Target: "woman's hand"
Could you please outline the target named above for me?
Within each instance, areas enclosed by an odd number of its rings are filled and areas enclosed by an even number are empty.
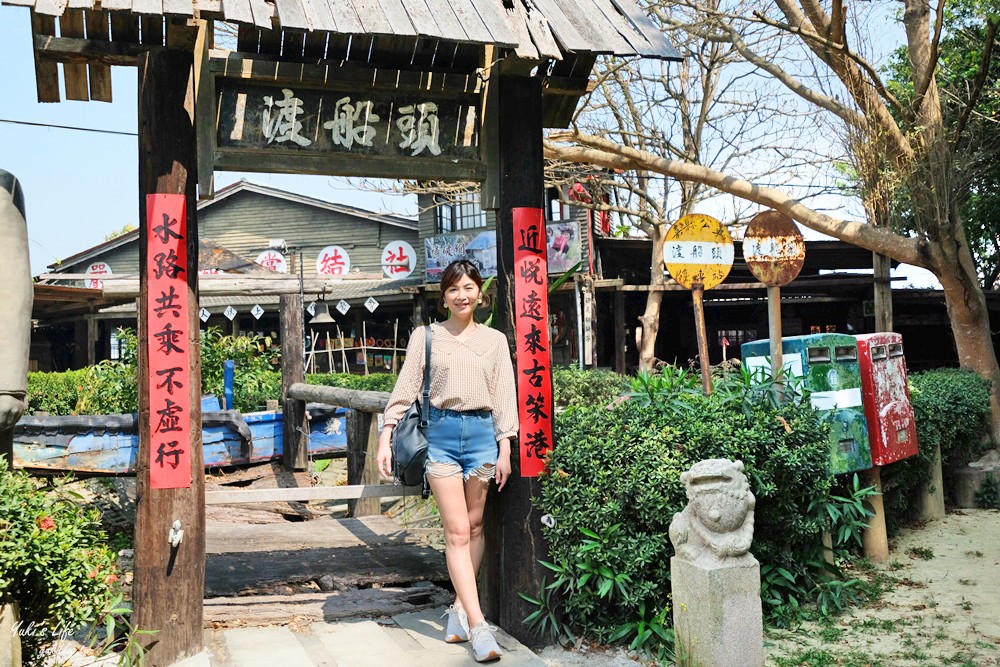
[[[498,492],[501,491],[509,479],[511,472],[510,449],[510,441],[507,437],[498,442],[499,449],[495,472],[498,488]]]
[[[393,427],[386,425],[382,430],[379,438],[377,458],[377,463],[379,472],[383,479],[390,479],[392,475],[391,464],[391,438]]]

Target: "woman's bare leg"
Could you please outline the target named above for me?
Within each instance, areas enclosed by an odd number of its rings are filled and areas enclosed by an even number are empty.
[[[428,480],[437,503],[442,519],[446,542],[446,560],[451,581],[458,599],[465,611],[471,627],[475,627],[484,617],[479,603],[476,573],[473,563],[471,543],[471,528],[464,484],[461,474],[447,477],[436,477],[428,474]],[[481,509],[480,511],[480,535],[481,533]]]
[[[470,545],[471,557],[474,571],[477,575],[484,557],[485,541],[483,533],[483,522],[484,510],[489,488],[489,484],[474,476],[465,482],[465,495],[470,527]]]

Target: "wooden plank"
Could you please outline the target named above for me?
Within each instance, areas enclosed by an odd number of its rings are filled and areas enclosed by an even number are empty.
[[[188,297],[191,307],[188,321],[180,324],[186,332],[187,363],[192,371],[185,391],[191,395],[189,450],[192,482],[188,488],[170,489],[150,488],[151,429],[141,428],[137,467],[137,501],[135,531],[135,570],[132,620],[139,627],[160,629],[159,633],[140,640],[146,646],[155,642],[156,664],[170,664],[201,651],[204,643],[202,630],[205,560],[205,519],[201,399],[198,303],[198,218],[196,202],[197,172],[197,147],[194,120],[194,100],[190,93],[194,54],[178,50],[153,49],[143,54],[138,70],[139,220],[145,223],[147,194],[183,194],[186,199],[188,264],[186,268]],[[143,424],[150,424],[149,369],[148,346],[150,334],[139,317],[139,411]],[[142,291],[138,311],[144,314],[150,303],[146,256],[149,226],[141,223],[139,248]],[[184,531],[183,541],[173,548],[166,538],[174,521],[179,520]]]
[[[109,65],[91,64],[88,67],[90,90],[90,96],[92,100],[111,103],[113,101],[111,71]],[[92,27],[96,33],[103,28],[104,40],[108,38],[108,18],[106,12],[87,12],[87,27],[88,37],[92,37]]]
[[[280,338],[282,342],[282,353],[281,376],[283,403],[284,466],[286,470],[305,470],[308,464],[307,453],[309,426],[306,415],[305,402],[290,395],[290,387],[304,382],[305,374],[303,363],[303,317],[304,307],[301,295],[297,293],[280,297],[279,316]]]
[[[102,0],[100,4],[102,10],[112,12],[112,18],[115,16],[114,12],[121,11],[126,11],[130,12],[132,4],[131,0]]]
[[[378,443],[378,425],[373,413],[349,410],[346,420],[346,428],[348,444],[347,465],[348,486],[379,485],[379,476],[376,459]],[[376,516],[381,514],[381,501],[376,498],[358,498],[347,501],[351,517],[368,516]]]
[[[45,15],[54,16],[61,16],[66,9],[68,2],[67,0],[36,0],[35,7],[35,12]]]
[[[272,19],[274,15],[274,6],[262,0],[249,0],[250,7],[253,15],[253,20],[254,24],[266,30],[271,30],[273,26]],[[280,34],[275,42],[280,43]]]
[[[359,35],[365,32],[361,20],[353,3],[349,0],[325,0],[325,2],[334,17],[340,33]]]
[[[301,0],[276,0],[276,6],[279,22],[282,28],[290,28],[306,30],[310,28]]]
[[[622,55],[634,55],[634,48],[619,34],[617,29],[600,8],[594,0],[556,0],[569,14],[569,20],[576,23],[578,30],[589,31],[581,34],[589,34],[592,42],[605,52]]]
[[[79,10],[94,10],[94,0],[68,0],[67,5],[67,9],[70,10],[78,9]]]
[[[170,17],[165,17],[166,39],[166,47],[172,49],[178,49],[190,52],[193,52],[197,41],[198,29],[193,25],[188,25],[195,22],[190,19],[178,16],[172,16]]]
[[[307,33],[285,30],[282,33],[282,41],[281,52],[283,58],[291,58],[297,60],[302,60],[304,51],[304,41]]]
[[[418,158],[405,158],[382,156],[366,156],[366,161],[359,161],[356,156],[348,154],[313,155],[300,152],[278,153],[269,151],[266,161],[260,151],[249,151],[234,149],[219,149],[216,154],[215,169],[225,171],[269,172],[277,173],[412,179],[421,180],[448,180],[481,181],[485,176],[485,166],[479,161],[457,159],[443,162]]]
[[[195,102],[195,117],[198,163],[198,200],[210,199],[214,197],[214,167],[213,169],[216,123],[215,76],[211,71],[210,47],[212,40],[213,22],[201,20],[194,50]]]
[[[288,389],[288,395],[293,398],[307,402],[320,403],[337,407],[341,407],[373,413],[379,413],[383,412],[390,396],[389,392],[381,392],[345,389],[344,388],[305,384],[300,382],[291,385]]]
[[[86,11],[84,14],[86,30],[86,37],[88,40],[101,41],[110,41],[110,26],[108,13],[104,11]]]
[[[112,39],[116,42],[121,42],[135,44],[139,44],[139,22],[137,18],[130,13],[120,12],[111,12],[111,21]]]
[[[526,61],[526,65],[529,69],[539,62],[540,56],[531,37],[527,24],[527,17],[523,5],[519,2],[515,2],[512,9],[506,9],[508,25],[512,26],[516,34],[516,41],[517,45],[514,49],[514,55],[519,59]],[[509,69],[511,63],[504,63],[505,69]]]
[[[281,47],[281,32],[278,30],[260,29],[260,41],[259,52],[276,58],[280,55]]]
[[[222,12],[221,5],[221,0],[194,0],[194,7],[197,13],[202,16],[211,15],[214,19],[217,15],[220,19]]]
[[[222,0],[222,8],[224,17],[228,21],[235,22],[241,24],[254,24],[254,19],[249,0]]]
[[[338,23],[334,20],[334,16],[329,3],[325,0],[301,0],[304,12],[310,27],[313,30],[331,32],[335,32],[339,30]]]
[[[352,38],[348,35],[329,33],[329,42],[326,48],[326,58],[331,61],[345,61],[348,56]]]
[[[394,34],[388,18],[377,0],[352,0],[352,4],[360,20],[363,30],[366,34],[373,35],[379,34],[384,35],[390,35]]]
[[[584,38],[573,23],[565,16],[561,7],[556,4],[556,0],[530,0],[542,13],[547,20],[555,37],[564,50],[572,52],[585,51],[592,51],[590,41]]]
[[[35,67],[37,99],[39,103],[53,103],[61,101],[58,66],[55,62],[47,61],[42,58],[36,46],[33,50]],[[41,35],[50,36],[55,36],[55,18],[32,11],[31,15],[32,31],[38,40]]]
[[[472,0],[450,0],[451,7],[461,23],[464,29],[469,41],[484,44],[489,44],[493,43],[493,37],[489,29],[482,20],[476,10]],[[442,0],[436,0],[437,3]]]
[[[525,15],[525,20],[532,40],[541,57],[557,60],[562,60],[562,53],[548,23],[539,11],[536,9]],[[520,7],[523,12],[523,5],[514,5]]]
[[[366,498],[389,498],[419,495],[423,491],[421,486],[403,486],[392,484],[381,484],[377,485],[350,485],[330,487],[321,486],[223,491],[205,491],[205,505],[244,504],[249,503],[359,499]]]
[[[459,18],[452,8],[449,0],[425,0],[428,11],[437,24],[441,32],[440,37],[446,40],[456,42],[465,42],[472,41]]]
[[[609,0],[592,0],[593,4],[600,10],[610,24],[614,26],[617,32],[635,52],[641,55],[654,57],[659,55],[658,49],[653,46],[644,34],[635,27],[628,18],[620,13],[614,5],[610,4]]]
[[[164,41],[164,30],[163,17],[159,15],[140,16],[141,35],[142,45],[156,46],[163,45]]]
[[[380,6],[386,17],[389,22],[393,34],[400,36],[416,36],[417,33],[413,25],[405,8],[405,3],[401,0],[378,0]]]
[[[614,6],[618,8],[627,19],[646,39],[655,51],[656,56],[679,60],[683,57],[670,42],[663,31],[655,23],[633,0],[610,0]]]
[[[244,24],[240,24],[237,29],[238,30],[237,39],[237,48],[239,52],[257,54],[259,47],[260,29],[256,26]]]
[[[328,37],[332,39],[335,36],[322,32],[310,32],[305,34],[304,58],[312,60],[324,60],[327,56],[327,41]]]
[[[445,36],[444,32],[432,15],[425,1],[426,0],[408,0],[404,4],[404,8],[409,18],[415,32],[418,36],[442,38]]]
[[[156,15],[162,17],[163,9],[162,0],[133,0],[131,9],[133,13],[138,14]],[[143,24],[143,28],[145,28],[145,24]]]
[[[194,15],[194,8],[192,0],[162,0],[164,15],[174,15],[190,17]]]
[[[520,32],[514,29],[509,22],[507,10],[501,8],[502,3],[488,2],[474,2],[473,6],[493,37],[493,43],[500,46],[511,47],[519,43]],[[524,8],[522,2],[515,2],[513,6],[523,12]]]
[[[111,66],[135,66],[138,50],[137,45],[112,42],[94,42],[85,39],[42,36],[36,36],[34,40],[35,48],[37,55],[54,65],[54,61],[64,62],[95,63]]]
[[[64,62],[63,67],[66,100],[90,101],[87,71],[87,65]],[[60,35],[72,38],[83,38],[85,34],[83,12],[79,10],[67,10],[60,19]]]
[[[3,4],[11,6],[19,6],[33,8],[35,4],[35,0],[4,0]]]

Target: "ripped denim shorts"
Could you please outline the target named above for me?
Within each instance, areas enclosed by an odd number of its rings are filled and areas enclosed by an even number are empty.
[[[464,480],[474,477],[488,483],[495,475],[495,467],[498,456],[498,444],[495,436],[492,412],[484,410],[460,411],[431,407],[428,431],[428,447],[425,473],[434,477],[448,477],[461,474]]]

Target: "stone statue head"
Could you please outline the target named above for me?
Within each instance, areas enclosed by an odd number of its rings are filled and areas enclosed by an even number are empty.
[[[715,533],[728,533],[740,528],[755,505],[755,499],[750,490],[744,471],[744,464],[740,461],[730,461],[726,459],[711,459],[697,463],[680,477],[685,486],[690,505],[699,522],[706,528]]]

